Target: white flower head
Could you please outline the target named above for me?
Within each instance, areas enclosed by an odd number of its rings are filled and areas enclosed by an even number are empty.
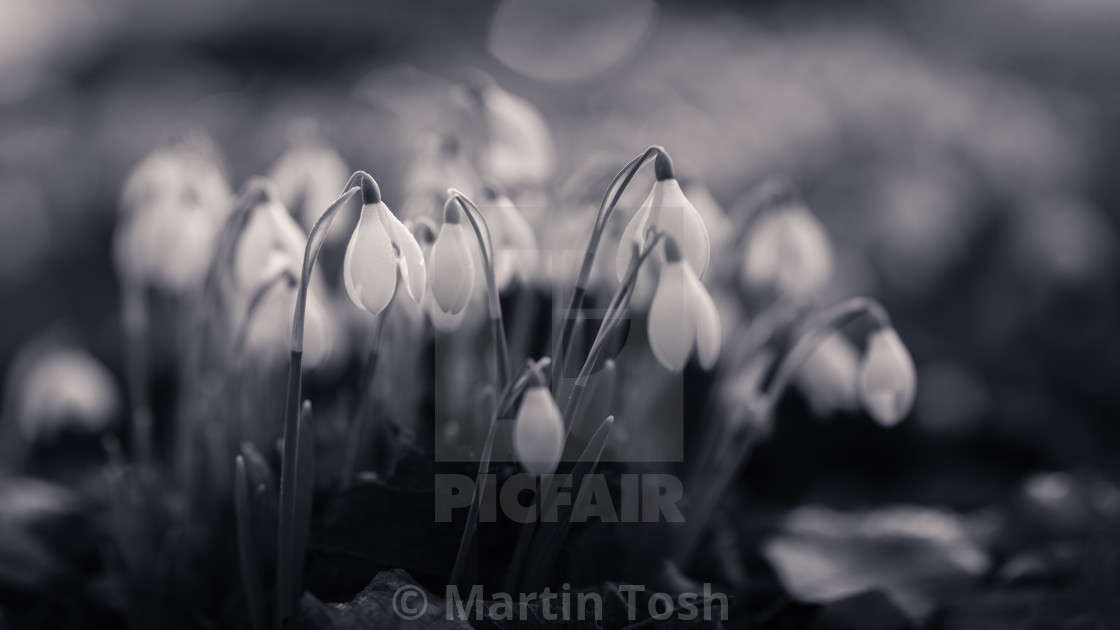
[[[245,322],[245,350],[248,355],[266,363],[283,360],[287,355],[299,279],[301,275],[307,237],[284,206],[277,200],[275,187],[267,178],[259,177],[248,181],[237,201],[238,211],[246,213],[244,226],[233,245],[229,272],[235,295],[242,300],[241,307],[249,320]],[[307,295],[305,326],[305,364],[309,367],[318,367],[330,358],[335,341],[327,322],[326,295],[320,282],[312,282]]]
[[[701,367],[706,370],[714,365],[719,355],[721,339],[720,318],[714,302],[672,237],[666,237],[664,244],[665,260],[649,312],[648,328],[650,345],[654,355],[665,368],[674,373],[682,371],[694,349]]]
[[[455,197],[450,197],[444,207],[444,222],[431,249],[430,260],[430,278],[432,298],[441,311],[450,315],[456,315],[466,307],[472,296],[475,277],[475,267],[466,229],[462,222],[462,211]]]
[[[65,431],[72,430],[89,434],[96,434],[108,429],[119,417],[121,406],[119,389],[111,371],[86,350],[68,343],[41,337],[31,341],[16,357],[9,374],[6,395],[10,401],[17,425],[28,443],[53,439]]]
[[[344,277],[347,293],[354,304],[374,314],[378,314],[388,306],[396,293],[398,272],[410,297],[419,303],[424,297],[427,281],[425,263],[419,246],[412,234],[384,203],[376,183],[370,178],[362,178],[363,206],[358,224],[348,244],[344,259]]]
[[[481,165],[486,175],[499,181],[506,187],[515,187],[542,183],[551,175],[555,165],[555,147],[551,133],[541,113],[530,102],[503,89],[490,77],[478,72],[466,89],[481,109],[486,137],[481,152]]]
[[[114,261],[119,276],[129,282],[158,288],[177,294],[195,291],[201,287],[214,252],[218,231],[228,211],[232,195],[217,150],[206,137],[191,135],[151,153],[136,166],[126,181],[121,197],[121,216],[114,238]]]
[[[830,279],[833,267],[833,254],[829,238],[819,219],[801,202],[794,200],[775,208],[766,210],[748,236],[743,252],[740,276],[744,289],[753,292],[772,291],[782,296],[800,300],[807,299],[822,289]]]
[[[907,349],[893,327],[885,327],[876,330],[870,334],[860,370],[860,396],[866,411],[879,423],[888,427],[898,423],[908,415],[913,407],[917,387],[915,366]]]
[[[666,154],[660,152],[655,159],[655,173],[657,180],[647,198],[624,230],[618,249],[616,270],[620,282],[630,264],[634,251],[631,245],[635,240],[641,241],[650,226],[675,240],[685,260],[698,277],[702,277],[708,268],[711,246],[708,231],[700,214],[684,194],[678,181],[673,175],[672,163]]]
[[[234,281],[239,288],[250,293],[275,277],[279,270],[287,270],[296,278],[300,276],[306,241],[306,235],[282,204],[277,200],[275,186],[265,178],[253,178],[247,184],[237,203],[251,204],[245,226],[238,238],[234,249],[232,272]]]
[[[345,161],[337,151],[311,132],[305,132],[277,161],[270,170],[271,179],[275,182],[278,200],[291,212],[296,214],[302,227],[309,231],[320,215],[336,198],[339,190],[345,183],[351,172]],[[345,232],[333,230],[327,233],[328,242],[338,242]]]
[[[839,411],[857,411],[860,404],[859,385],[860,363],[859,351],[843,333],[836,331],[824,338],[812,351],[794,377],[796,384],[806,397],[814,413],[823,416]]]
[[[528,473],[540,475],[555,473],[562,452],[564,436],[564,425],[561,413],[548,388],[539,383],[528,388],[524,394],[515,422],[514,431],[514,445],[516,456]]]

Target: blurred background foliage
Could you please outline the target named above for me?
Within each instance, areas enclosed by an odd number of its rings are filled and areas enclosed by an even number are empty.
[[[0,370],[7,370],[21,342],[53,324],[73,328],[100,359],[118,367],[117,297],[108,254],[121,181],[127,170],[176,128],[201,127],[217,138],[233,183],[268,170],[309,117],[349,164],[376,173],[393,207],[401,204],[406,169],[430,149],[426,134],[449,122],[430,96],[477,67],[540,108],[553,130],[559,154],[559,182],[594,163],[611,167],[648,143],[668,146],[684,174],[707,184],[715,201],[732,214],[749,184],[770,173],[790,176],[835,238],[840,263],[830,298],[864,292],[878,297],[890,308],[919,365],[921,385],[915,420],[890,439],[934,456],[940,482],[967,481],[969,449],[997,449],[1022,467],[1109,470],[1120,435],[1113,420],[1120,400],[1112,381],[1120,366],[1116,284],[1120,143],[1120,4],[1106,0],[950,0],[934,3],[714,2],[572,1],[563,3],[342,2],[262,4],[244,0],[157,4],[127,0],[11,0],[0,7],[0,275],[5,307],[0,315]]]
[[[1120,4],[1114,0],[944,0],[937,2],[688,2],[667,0],[450,2],[196,0],[187,4],[133,0],[5,0],[0,8],[0,373],[10,385],[23,358],[46,356],[100,390],[122,372],[119,293],[110,255],[123,178],[138,161],[180,129],[202,128],[217,141],[234,188],[254,174],[269,173],[286,149],[313,128],[349,165],[375,174],[390,206],[407,216],[406,197],[418,187],[457,185],[455,162],[441,159],[441,134],[463,127],[452,108],[454,87],[479,69],[542,110],[557,147],[556,188],[588,185],[590,171],[605,178],[650,143],[667,146],[696,206],[717,204],[732,215],[743,211],[749,186],[771,173],[788,176],[829,230],[838,264],[826,300],[869,293],[887,305],[919,368],[919,398],[911,421],[887,430],[862,415],[818,423],[800,398],[785,402],[773,436],[748,462],[747,498],[731,513],[749,541],[772,505],[796,508],[763,550],[795,596],[824,600],[886,583],[894,600],[917,614],[931,611],[942,574],[978,575],[990,567],[980,547],[999,562],[1000,580],[1013,580],[1070,551],[1047,540],[1086,537],[1097,515],[1120,515],[1117,475],[1120,333],[1116,277],[1120,254]],[[69,498],[16,486],[0,488],[9,510],[0,523],[13,533],[42,510],[80,514]],[[121,413],[120,400],[109,396],[84,412],[102,429]],[[867,512],[838,512],[900,502],[951,506],[965,515],[929,508],[879,507]],[[1086,568],[1095,584],[1116,585],[1116,565]],[[20,566],[53,564],[36,545],[27,545]],[[569,211],[544,197],[527,215]],[[571,197],[596,201],[606,180]],[[56,348],[61,339],[89,349],[88,354]],[[1059,619],[1068,611],[1058,601],[1047,608]],[[50,383],[33,381],[28,389],[50,393]],[[978,509],[999,503],[999,517]],[[85,369],[100,360],[110,372]],[[91,563],[79,549],[71,562]]]

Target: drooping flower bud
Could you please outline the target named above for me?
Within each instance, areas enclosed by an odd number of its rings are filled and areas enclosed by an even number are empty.
[[[171,145],[156,150],[139,163],[128,177],[121,196],[121,216],[114,239],[114,262],[120,277],[129,283],[155,287],[174,293],[190,292],[200,288],[213,255],[218,231],[228,211],[231,194],[217,150],[206,136],[190,135]]]
[[[514,445],[516,456],[528,473],[541,475],[553,473],[556,469],[562,452],[564,436],[564,425],[561,413],[548,388],[542,382],[528,388],[524,394],[515,422],[514,433]]]
[[[665,368],[674,373],[682,371],[694,349],[702,369],[710,369],[718,358],[721,340],[720,321],[714,302],[683,255],[673,237],[666,237],[664,245],[665,260],[649,313],[649,340],[654,355]]]
[[[509,198],[488,187],[485,191],[488,202],[479,208],[489,228],[494,247],[494,261],[495,281],[499,291],[503,291],[509,287],[515,278],[522,284],[529,282],[533,277],[537,269],[539,252],[536,238],[531,226]]]
[[[654,165],[656,181],[648,197],[624,230],[618,249],[616,270],[620,282],[625,274],[633,255],[632,241],[642,242],[649,226],[671,237],[678,243],[684,259],[691,267],[699,278],[706,272],[709,262],[711,245],[707,229],[699,213],[684,194],[678,181],[674,176],[671,159],[664,153],[658,153]]]
[[[530,184],[539,184],[551,175],[555,161],[554,143],[547,124],[539,112],[530,102],[503,89],[492,79],[479,73],[468,90],[480,107],[483,115],[483,124],[486,131],[486,140],[481,152],[482,167],[485,174],[499,181],[504,187],[515,187]]]
[[[270,177],[277,188],[277,199],[296,217],[304,230],[309,231],[322,212],[333,202],[352,171],[338,152],[324,141],[313,126],[307,125],[294,130],[293,144],[277,161],[270,170]],[[327,242],[338,242],[344,235],[344,231],[336,229],[328,231]]]
[[[466,306],[471,297],[475,275],[475,269],[465,226],[462,223],[462,211],[456,198],[450,197],[444,207],[444,221],[431,251],[430,264],[431,292],[438,307],[444,312],[450,314],[457,314]]]
[[[741,278],[745,290],[752,292],[774,292],[781,296],[799,300],[807,299],[823,288],[830,278],[833,265],[832,247],[824,227],[802,202],[792,200],[779,207],[766,210],[748,236],[743,252]]]
[[[806,397],[814,413],[823,416],[839,411],[852,411],[858,409],[860,404],[859,385],[860,363],[859,352],[849,339],[839,332],[833,332],[817,345],[794,376],[794,380],[800,390]]]
[[[121,404],[119,389],[110,371],[86,350],[58,340],[39,337],[28,344],[12,363],[5,394],[16,422],[26,442],[30,444],[55,438],[65,431],[74,431],[86,434],[96,434],[109,428],[111,424],[119,419]]]
[[[238,202],[252,204],[245,226],[236,243],[233,258],[233,278],[239,289],[246,293],[252,293],[264,283],[273,279],[280,268],[287,270],[297,279],[300,273],[306,240],[306,235],[277,198],[277,192],[272,182],[264,178],[253,178],[247,182]]]
[[[263,292],[245,324],[244,352],[256,362],[266,365],[279,364],[289,357],[291,332],[296,298],[297,280],[285,271],[283,278],[276,278],[274,283],[260,287]],[[335,334],[328,322],[329,314],[324,302],[313,292],[309,292],[305,311],[303,365],[309,369],[317,369],[328,363],[335,346]]]
[[[302,230],[282,204],[276,198],[276,189],[267,178],[259,177],[248,180],[236,204],[248,213],[243,229],[237,237],[232,255],[230,274],[240,313],[234,315],[235,322],[244,319],[245,350],[249,356],[263,363],[277,362],[287,358],[297,289],[307,240]],[[312,282],[308,292],[305,325],[304,364],[311,368],[319,367],[329,359],[335,343],[331,329],[327,324],[326,294],[321,282]]]
[[[914,403],[916,391],[916,370],[911,356],[893,327],[884,327],[870,334],[860,370],[860,395],[864,406],[873,419],[885,426],[892,426],[908,416]]]
[[[363,205],[359,222],[347,246],[344,261],[344,279],[348,295],[354,304],[376,315],[387,307],[396,293],[398,271],[411,298],[419,303],[424,297],[427,281],[424,259],[415,238],[382,201],[379,189],[372,179],[365,177],[362,181]]]

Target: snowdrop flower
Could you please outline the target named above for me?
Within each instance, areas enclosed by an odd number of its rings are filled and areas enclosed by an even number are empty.
[[[249,318],[242,324],[245,328],[245,349],[250,356],[270,362],[286,357],[289,350],[285,341],[290,334],[296,296],[296,284],[301,272],[307,237],[287,210],[276,198],[276,190],[267,178],[253,178],[247,183],[238,203],[248,205],[248,216],[234,246],[230,272],[236,295],[243,301],[240,308],[249,309],[237,318]],[[309,289],[306,317],[305,360],[309,367],[318,367],[329,359],[334,341],[327,323],[326,295],[320,282]]]
[[[107,429],[119,418],[121,403],[118,387],[110,371],[86,350],[63,343],[39,338],[22,351],[14,361],[6,395],[12,402],[16,420],[21,433],[29,444],[52,439],[69,429],[76,429],[84,433],[95,434]]]
[[[296,297],[296,279],[285,271],[284,276],[269,286],[261,286],[264,292],[259,303],[246,323],[244,346],[246,355],[264,364],[278,364],[289,356],[290,349],[287,342],[290,337]],[[320,299],[310,292],[306,308],[303,364],[311,369],[321,368],[329,362],[334,346],[334,339],[328,321],[328,311]]]
[[[908,415],[914,403],[916,391],[916,370],[912,359],[904,344],[893,327],[882,327],[870,334],[860,370],[860,395],[864,406],[873,419],[885,426],[893,426]]]
[[[672,237],[666,237],[664,244],[665,263],[662,268],[657,288],[650,307],[648,329],[651,348],[658,361],[668,370],[675,373],[682,371],[694,349],[702,369],[711,369],[719,355],[721,336],[719,315],[713,301]]]
[[[494,267],[496,284],[499,291],[505,291],[515,279],[522,284],[528,283],[534,275],[537,267],[539,251],[536,238],[531,226],[508,197],[499,194],[488,187],[485,191],[489,203],[479,209],[489,228],[494,247]]]
[[[475,274],[474,263],[465,226],[462,223],[462,211],[456,199],[451,196],[444,207],[444,222],[431,250],[430,261],[431,294],[439,309],[445,313],[455,315],[464,309],[470,300],[472,294]]]
[[[541,114],[529,101],[505,91],[487,76],[479,76],[468,89],[481,109],[486,137],[480,156],[483,172],[509,188],[542,183],[551,175],[555,164],[555,148],[551,133]]]
[[[450,133],[432,133],[418,143],[417,154],[405,173],[404,180],[404,200],[398,212],[399,216],[411,219],[426,217],[438,220],[437,213],[449,187],[454,187],[468,196],[476,194],[480,186],[473,162],[469,161],[458,137]]]
[[[410,297],[420,303],[424,297],[427,281],[425,265],[420,247],[411,233],[382,201],[380,192],[373,179],[362,179],[363,206],[358,224],[348,244],[344,259],[344,279],[348,295],[354,304],[376,315],[387,307],[395,295],[399,275]]]
[[[218,232],[228,210],[231,194],[216,150],[207,138],[190,136],[170,146],[158,149],[139,163],[128,177],[121,196],[121,218],[114,237],[114,261],[119,277],[135,285],[156,287],[177,294],[194,291],[201,287],[214,251]]]
[[[351,173],[345,161],[336,150],[315,136],[301,138],[286,151],[273,166],[270,172],[270,179],[275,182],[278,200],[299,218],[299,222],[305,230],[309,230],[319,216],[335,199]],[[328,242],[339,242],[344,231],[329,231],[327,237]]]
[[[798,300],[806,299],[823,288],[830,278],[833,264],[832,248],[824,227],[805,205],[798,201],[791,201],[779,207],[766,210],[748,236],[743,252],[740,277],[745,290],[753,292],[772,291],[782,296]]]
[[[252,205],[245,226],[239,237],[234,251],[232,271],[235,283],[242,290],[250,294],[275,276],[282,269],[290,271],[293,277],[299,277],[307,237],[287,210],[277,199],[277,191],[272,182],[264,178],[252,178],[246,185],[241,200]]]
[[[514,431],[514,446],[516,455],[526,471],[532,474],[543,475],[555,472],[562,452],[564,437],[564,425],[561,413],[548,388],[544,386],[543,380],[538,377],[537,383],[528,388],[524,394],[515,422]]]
[[[620,281],[624,277],[634,253],[633,242],[642,243],[648,227],[652,227],[672,238],[678,245],[685,260],[698,277],[703,277],[709,263],[711,245],[707,229],[698,211],[685,196],[678,181],[674,176],[672,162],[666,153],[658,153],[654,164],[656,181],[648,197],[624,230],[618,249],[616,271]]]
[[[858,349],[841,332],[834,332],[822,340],[812,351],[794,377],[794,381],[806,397],[814,413],[822,416],[838,411],[853,411],[859,408],[860,401],[859,386],[860,362]]]

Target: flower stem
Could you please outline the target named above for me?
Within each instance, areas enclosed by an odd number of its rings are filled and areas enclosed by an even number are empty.
[[[592,343],[585,361],[577,377],[564,408],[563,418],[567,431],[565,439],[565,453],[569,448],[568,442],[572,438],[575,415],[592,374],[601,364],[603,347],[612,332],[622,320],[622,313],[628,305],[641,267],[655,249],[663,234],[652,232],[647,234],[647,241],[640,254],[631,258],[631,263],[623,280],[609,304],[602,323]]]
[[[366,180],[373,181],[368,174],[360,171],[351,176],[342,195],[326,209],[313,226],[308,237],[294,311],[291,342],[291,356],[289,368],[283,432],[283,449],[281,468],[278,543],[277,590],[278,598],[276,623],[281,626],[296,609],[298,602],[291,599],[293,591],[298,596],[299,590],[281,580],[292,568],[289,563],[297,543],[294,539],[296,520],[297,500],[296,491],[299,423],[300,419],[302,360],[307,295],[312,269],[330,226],[339,211],[359,192],[365,188]],[[301,576],[289,576],[298,583]]]
[[[348,430],[349,437],[345,449],[341,474],[341,486],[343,490],[348,488],[358,472],[365,440],[366,418],[369,413],[372,396],[370,390],[379,360],[381,340],[384,328],[384,322],[388,315],[388,309],[394,307],[392,303],[382,312],[375,316],[370,328],[364,367],[362,367],[355,416]],[[380,418],[375,418],[373,422],[381,422]]]
[[[449,584],[455,585],[460,588],[468,586],[464,581],[469,554],[475,550],[475,535],[477,528],[478,511],[484,489],[484,476],[488,471],[495,437],[498,429],[498,425],[495,406],[495,413],[490,420],[490,426],[484,448],[480,458],[479,469],[472,498],[472,502],[469,509],[465,526],[449,581]]]
[[[153,441],[153,418],[149,402],[147,372],[148,344],[147,338],[149,329],[147,301],[142,287],[137,285],[126,286],[122,297],[123,326],[125,334],[127,384],[132,410],[132,449],[135,460],[145,464],[150,463],[152,459]]]
[[[757,405],[748,405],[744,412],[749,416],[735,423],[737,427],[718,460],[724,460],[713,467],[712,478],[699,489],[695,506],[690,512],[677,546],[676,559],[682,570],[690,559],[711,516],[736,472],[741,466],[752,446],[765,431],[758,429],[770,424],[775,409],[797,371],[817,346],[833,332],[863,315],[873,318],[879,327],[889,325],[889,317],[881,304],[870,298],[858,297],[847,300],[822,311],[811,318],[804,331],[779,363],[774,376],[760,394]]]
[[[573,292],[562,321],[562,328],[553,354],[558,360],[557,367],[561,367],[566,361],[577,313],[582,306],[590,276],[600,243],[610,217],[615,209],[620,198],[637,172],[647,161],[660,154],[667,155],[663,148],[658,146],[652,146],[644,152],[630,161],[614,178],[608,187],[601,202]]]
[[[493,260],[494,251],[491,235],[487,224],[476,204],[457,190],[451,188],[448,193],[455,198],[470,222],[477,238],[482,255],[488,291],[488,299],[492,332],[494,338],[497,373],[496,391],[501,392],[510,378],[510,358],[499,294],[496,283]]]

